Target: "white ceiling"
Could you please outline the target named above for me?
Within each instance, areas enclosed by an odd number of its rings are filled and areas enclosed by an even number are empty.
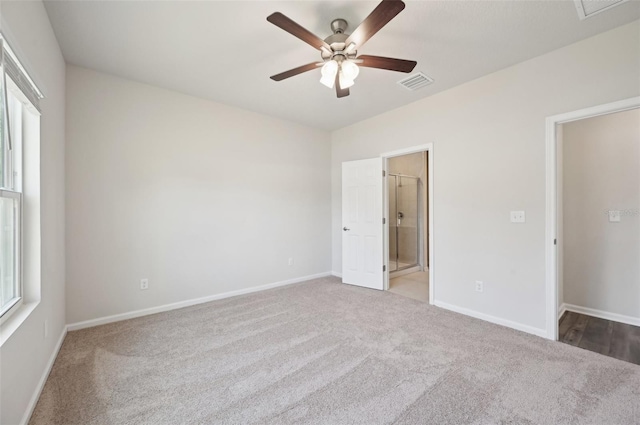
[[[69,63],[286,119],[319,128],[332,130],[379,114],[498,70],[640,18],[640,2],[632,1],[580,22],[573,1],[407,1],[406,9],[370,40],[358,53],[417,60],[416,71],[422,71],[436,80],[432,85],[411,93],[395,83],[408,74],[363,68],[349,97],[337,100],[335,92],[319,84],[319,69],[279,82],[270,81],[269,76],[319,59],[321,54],[310,46],[266,21],[268,15],[278,10],[322,38],[331,34],[329,26],[332,19],[340,17],[348,20],[352,31],[377,5],[377,1],[217,1],[201,2],[179,1],[47,1],[45,5],[65,58]]]

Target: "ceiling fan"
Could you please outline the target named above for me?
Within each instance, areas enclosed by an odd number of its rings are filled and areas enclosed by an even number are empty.
[[[321,67],[322,78],[320,82],[330,88],[336,87],[337,98],[341,98],[349,95],[349,90],[359,73],[359,65],[363,67],[375,68],[407,73],[411,72],[416,65],[416,61],[365,55],[357,56],[357,49],[361,48],[366,42],[405,8],[404,2],[397,0],[383,0],[361,24],[350,34],[345,33],[348,25],[345,19],[336,19],[331,22],[332,35],[323,40],[310,32],[280,12],[276,12],[267,17],[268,21],[295,36],[321,52],[322,62],[313,62],[269,77],[276,82]]]

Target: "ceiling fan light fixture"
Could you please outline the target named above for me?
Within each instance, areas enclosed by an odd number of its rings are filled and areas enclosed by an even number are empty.
[[[323,77],[330,77],[335,78],[335,76],[338,71],[339,65],[337,61],[335,60],[331,60],[329,61],[328,61],[323,65],[321,69],[321,73]]]
[[[327,76],[323,76],[320,80],[320,83],[331,89],[332,88],[333,88],[335,81],[335,77],[333,78]]]
[[[333,88],[335,80],[336,75],[339,69],[339,64],[334,60],[327,61],[322,67],[321,72],[322,77],[320,80],[321,83],[329,88]]]
[[[342,62],[341,67],[342,74],[344,74],[344,77],[349,80],[355,80],[355,79],[359,74],[359,68],[356,64],[349,60],[346,60]]]
[[[339,80],[340,88],[345,89],[350,87],[354,85],[354,80],[347,77],[343,71],[340,71],[339,78]]]

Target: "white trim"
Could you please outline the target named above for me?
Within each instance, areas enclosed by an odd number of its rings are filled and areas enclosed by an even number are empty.
[[[567,304],[565,303],[563,303],[558,310],[558,319],[559,321],[566,312],[567,310]]]
[[[14,201],[16,228],[14,246],[14,265],[15,269],[14,274],[14,287],[17,288],[17,294],[13,301],[12,305],[0,314],[0,326],[9,320],[10,316],[17,312],[22,305],[24,300],[23,279],[23,263],[22,259],[23,249],[23,244],[22,240],[23,234],[23,215],[22,210],[23,196],[21,192],[4,189],[0,189],[0,198],[12,199]],[[11,173],[13,173],[13,167],[11,167]],[[13,158],[9,160],[14,161]]]
[[[545,329],[537,328],[489,315],[465,308],[457,306],[436,300],[434,305],[438,307],[485,321],[517,330],[545,338],[547,337],[547,333]]]
[[[546,299],[546,331],[548,339],[558,340],[558,332],[557,301],[558,297],[557,274],[557,252],[555,243],[557,228],[557,197],[556,136],[556,122],[551,118],[546,118],[546,204],[545,243],[546,265],[545,277],[546,283],[545,287]]]
[[[557,208],[558,203],[557,194],[557,178],[558,168],[563,164],[558,164],[556,159],[557,155],[556,125],[579,120],[633,109],[640,108],[640,97],[633,97],[628,99],[548,117],[546,119],[546,228],[545,245],[546,267],[545,289],[546,295],[546,334],[549,339],[558,340],[558,312],[557,251],[553,241],[558,237],[557,232],[558,213]]]
[[[433,159],[434,148],[433,144],[429,144],[428,149],[428,225],[429,233],[428,237],[429,249],[428,255],[429,257],[429,262],[427,270],[429,274],[429,301],[431,305],[435,302],[435,275],[434,270],[435,266],[434,235],[434,212],[435,208],[434,201],[434,157]]]
[[[26,303],[23,298],[21,303],[17,310],[10,315],[7,319],[0,324],[0,347],[2,347],[11,336],[31,314],[39,304],[39,301],[35,302]]]
[[[392,157],[400,156],[420,152],[428,152],[428,220],[428,245],[429,265],[428,269],[429,275],[429,304],[435,304],[435,291],[434,236],[434,180],[434,170],[433,163],[434,143],[428,143],[421,145],[415,146],[384,153],[380,155],[383,159],[383,168],[387,176],[387,160]],[[389,218],[387,218],[384,228],[384,264],[387,265],[384,277],[384,287],[387,291],[389,287],[389,273],[388,260],[389,256],[388,249],[388,232]],[[388,185],[385,180],[383,187],[383,198],[384,217],[387,217],[388,207]]]
[[[213,295],[149,308],[93,319],[70,324],[67,325],[68,330],[72,331],[101,325],[130,319],[173,310],[213,301],[240,295],[257,292],[323,277],[332,276],[331,271],[317,274],[305,276],[258,286]]]
[[[433,143],[429,143],[425,144],[401,149],[384,153],[379,156],[386,158],[394,157],[399,156],[421,152],[428,151],[433,148]]]
[[[388,159],[384,157],[382,163],[384,176],[383,181],[383,196],[382,203],[384,223],[383,226],[383,263],[384,267],[383,280],[383,290],[387,291],[389,288],[390,273],[389,266],[389,225],[390,217],[388,217],[389,210],[388,165]]]
[[[635,326],[640,326],[640,318],[631,316],[622,315],[617,313],[613,313],[595,309],[569,304],[563,303],[561,307],[561,311],[569,311],[594,317],[616,322],[623,323]]]
[[[21,421],[20,422],[21,425],[27,425],[30,420],[37,403],[47,380],[54,364],[67,333],[67,325],[63,329],[58,341],[49,359],[32,397],[29,403]]]
[[[10,306],[6,307],[5,311],[1,313],[0,318],[0,326],[3,326],[5,322],[9,321],[10,317],[22,307],[24,298],[22,296],[22,287],[20,287],[20,295],[12,299]],[[0,337],[1,343],[0,341],[0,346],[2,346],[5,340],[8,339],[8,335],[6,339],[4,334]]]
[[[331,274],[331,275],[335,277],[342,278],[342,274],[341,273],[336,271],[332,271]]]

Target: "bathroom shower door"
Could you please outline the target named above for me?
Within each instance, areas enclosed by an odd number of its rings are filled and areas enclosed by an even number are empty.
[[[389,272],[404,270],[418,265],[419,224],[419,200],[418,196],[419,190],[419,179],[413,176],[389,175],[388,183],[389,203]]]

